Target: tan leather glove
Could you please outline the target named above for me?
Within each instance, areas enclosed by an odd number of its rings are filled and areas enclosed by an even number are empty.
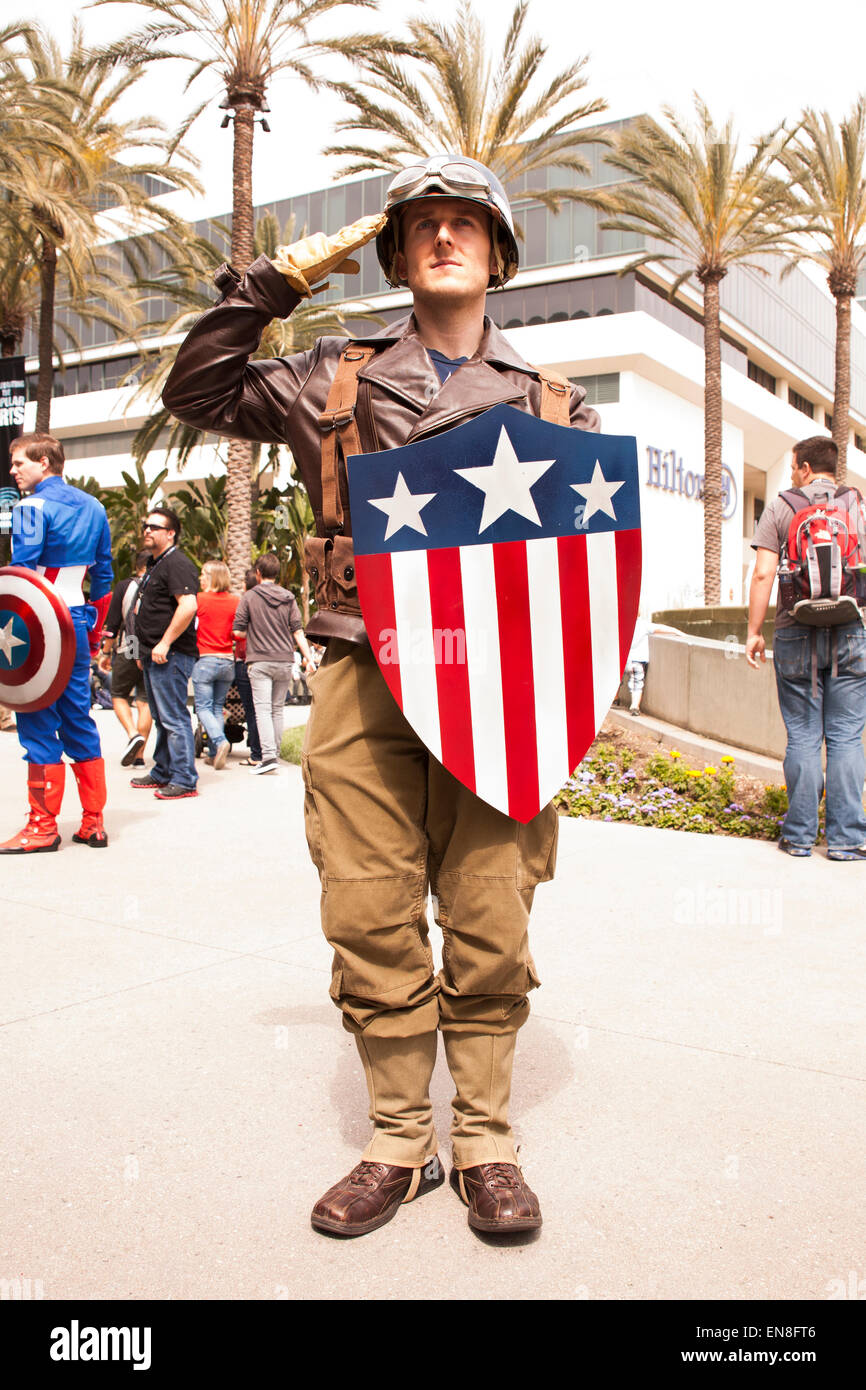
[[[312,297],[311,285],[332,273],[357,274],[360,268],[359,263],[347,254],[359,249],[375,237],[388,220],[384,213],[360,219],[331,236],[319,232],[291,245],[278,247],[272,262],[302,297]]]

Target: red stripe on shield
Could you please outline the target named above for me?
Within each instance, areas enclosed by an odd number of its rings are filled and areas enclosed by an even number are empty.
[[[436,675],[441,741],[442,763],[474,793],[476,785],[461,569],[459,547],[429,550],[427,557],[433,642],[436,659]]]
[[[641,564],[641,532],[637,529],[616,532],[616,559],[619,614],[620,671],[624,670],[628,658],[639,604]]]
[[[590,604],[586,541],[585,536],[561,537],[558,544],[565,684],[566,711],[569,770],[573,771],[581,761],[595,736],[592,647],[590,623]]]
[[[501,667],[509,814],[525,822],[538,812],[539,802],[535,700],[531,646],[531,626],[525,541],[498,544],[493,547],[494,569],[499,627],[499,655]]]
[[[397,703],[402,708],[402,689],[401,685],[392,571],[390,554],[380,553],[354,557],[357,581],[362,598],[365,624],[372,647],[387,685]]]

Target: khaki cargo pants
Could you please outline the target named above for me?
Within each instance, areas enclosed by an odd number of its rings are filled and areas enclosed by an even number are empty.
[[[452,1077],[465,1056],[468,1067],[507,1070],[506,1103],[514,1036],[529,1014],[528,992],[538,984],[528,944],[528,921],[536,884],[553,877],[558,819],[551,805],[525,826],[484,803],[449,774],[421,743],[392,698],[370,649],[332,639],[311,687],[312,704],[303,757],[306,837],[322,882],[322,929],[334,952],[331,996],[342,1012],[344,1026],[355,1035],[371,1088],[371,1113],[381,1141],[372,1156],[388,1161],[420,1164],[436,1146],[421,1095],[407,1124],[381,1112],[395,1072],[433,1068],[436,1028],[443,1031]],[[426,917],[428,888],[443,937],[443,969],[434,974]],[[503,1157],[511,1142],[464,1144],[464,1165]],[[502,1115],[493,1126],[511,1136]],[[382,1084],[372,1091],[377,1067]],[[490,1148],[488,1158],[469,1156]]]

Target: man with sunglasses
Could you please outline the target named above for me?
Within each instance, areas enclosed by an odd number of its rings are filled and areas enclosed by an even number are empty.
[[[198,321],[180,350],[163,401],[180,420],[224,434],[289,445],[308,491],[318,526],[305,555],[319,607],[306,631],[328,647],[312,686],[313,704],[303,759],[307,840],[322,880],[322,927],[335,952],[331,994],[356,1042],[368,1084],[373,1135],[358,1165],[315,1204],[311,1222],[320,1231],[352,1237],[390,1221],[402,1205],[443,1182],[429,1092],[440,1030],[454,1082],[451,1185],[469,1209],[469,1225],[482,1232],[522,1232],[542,1225],[538,1201],[522,1176],[508,1114],[515,1036],[529,1014],[528,992],[537,985],[526,930],[535,885],[553,876],[557,819],[551,805],[524,826],[473,795],[432,756],[400,712],[378,667],[357,598],[345,456],[394,448],[441,433],[503,402],[540,417],[555,390],[564,424],[597,430],[598,416],[582,404],[585,392],[528,365],[485,315],[486,292],[509,281],[518,270],[518,249],[505,189],[489,169],[469,159],[441,154],[400,172],[389,186],[384,214],[364,219],[330,237],[318,234],[254,262],[243,278],[226,266],[215,277],[224,299]],[[372,238],[388,283],[412,290],[413,313],[368,338],[321,340],[308,352],[272,361],[250,361],[269,319],[288,315],[326,275],[358,270],[350,256]],[[443,969],[434,974],[426,923],[428,890],[444,937]]]
[[[143,526],[143,549],[151,552],[129,620],[156,733],[153,766],[150,773],[131,779],[131,787],[152,791],[159,800],[176,800],[197,795],[194,736],[187,702],[189,680],[198,655],[194,622],[199,581],[198,570],[186,554],[179,548],[180,520],[172,508],[152,507]]]

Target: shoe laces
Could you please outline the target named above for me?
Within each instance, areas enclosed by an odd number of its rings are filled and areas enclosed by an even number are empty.
[[[504,1163],[492,1163],[483,1165],[483,1169],[487,1185],[492,1188],[519,1188],[522,1184],[522,1177],[519,1170],[515,1165]]]
[[[385,1167],[381,1163],[363,1160],[354,1168],[349,1176],[349,1181],[352,1186],[367,1188],[376,1187]]]

